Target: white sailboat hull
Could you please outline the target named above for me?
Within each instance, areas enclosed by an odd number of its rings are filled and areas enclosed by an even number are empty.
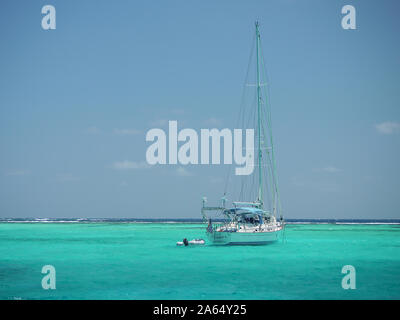
[[[275,242],[280,239],[283,229],[281,228],[273,231],[257,232],[239,232],[219,231],[207,232],[208,239],[212,244],[217,245],[264,245],[269,244]]]

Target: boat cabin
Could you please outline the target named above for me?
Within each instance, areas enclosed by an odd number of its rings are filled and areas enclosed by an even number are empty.
[[[269,212],[257,208],[251,207],[242,207],[229,209],[224,210],[224,214],[229,217],[230,220],[237,223],[252,224],[259,225],[257,224],[268,223],[270,219]]]

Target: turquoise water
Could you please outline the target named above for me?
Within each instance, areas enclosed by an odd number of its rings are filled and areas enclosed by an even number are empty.
[[[204,236],[204,225],[176,223],[0,223],[0,299],[7,299],[400,299],[400,225],[348,225],[320,224],[288,225],[286,229],[286,241],[266,246],[216,247],[211,246],[193,247],[176,247],[175,242],[185,237],[190,239]],[[44,290],[41,286],[42,277],[41,270],[43,265],[53,265],[56,269],[56,290]],[[353,265],[356,269],[356,290],[344,290],[341,286],[342,275],[341,270],[343,265]]]

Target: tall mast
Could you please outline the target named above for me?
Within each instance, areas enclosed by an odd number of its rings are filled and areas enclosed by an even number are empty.
[[[259,179],[258,200],[261,204],[263,204],[262,195],[263,195],[262,186],[262,163],[261,138],[261,106],[260,83],[259,60],[259,44],[260,40],[259,25],[258,20],[255,24],[256,28],[256,48],[257,70],[257,96],[258,118],[258,157]]]

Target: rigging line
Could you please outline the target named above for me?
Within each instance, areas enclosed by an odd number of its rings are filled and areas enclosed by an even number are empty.
[[[253,124],[255,123],[256,115],[256,108],[254,107],[255,105],[257,97],[256,98],[256,93],[254,92],[253,102],[249,105],[253,106],[253,108],[249,109],[252,111],[248,114],[248,117],[246,127],[250,127],[250,122],[253,122]],[[244,191],[247,183],[250,179],[249,178],[245,176],[241,176],[241,190],[240,197],[246,197],[246,195]],[[254,175],[252,175],[252,178],[254,178]],[[243,122],[243,126],[244,128],[244,124]],[[254,162],[254,158],[253,156],[253,160]]]
[[[253,55],[255,44],[255,40],[254,42],[255,35],[253,35],[252,43],[246,73],[244,84],[242,88],[241,102],[240,103],[238,116],[236,121],[236,125],[237,127],[239,123],[243,112],[243,117],[244,119],[244,114],[245,108],[244,104],[246,91],[246,87],[245,85],[248,81],[249,73]],[[228,167],[227,174],[225,179],[224,194],[225,195],[226,195],[229,183],[231,171],[232,171],[232,165],[231,165],[229,166]]]
[[[259,25],[256,21],[256,45],[257,49],[256,54],[256,64],[257,96],[257,112],[258,116],[257,120],[258,136],[258,147],[257,151],[258,155],[258,179],[259,177],[258,186],[258,200],[262,206],[263,191],[262,180],[262,168],[261,163],[262,159],[261,142],[261,104],[260,71],[260,52],[259,48],[260,44],[260,38]]]
[[[270,173],[271,167],[271,163],[268,150],[266,150],[265,153],[266,157],[265,158],[265,164],[266,170],[264,170],[264,174],[266,190],[266,195],[269,201],[269,204],[272,205],[273,203],[273,196],[274,190],[271,172]],[[263,135],[266,139],[267,137],[265,134],[264,126],[262,127]]]
[[[245,199],[242,200],[248,201],[254,198],[255,198],[254,189],[255,191],[256,179],[256,175],[252,174],[251,177],[250,183],[251,183],[248,189],[249,190]]]
[[[274,200],[274,206],[279,212],[281,215],[281,207],[280,202],[279,191],[277,182],[276,167],[276,162],[274,158],[274,152],[272,136],[272,130],[268,130],[270,131],[270,142],[272,147],[271,148],[271,153],[268,153],[269,160],[271,164],[271,177],[273,182],[272,183],[272,187],[274,188],[273,192]],[[269,116],[269,124],[271,125],[271,119]]]
[[[269,209],[272,205],[271,192],[271,187],[269,183],[267,183],[269,179],[269,172],[266,171],[269,169],[269,167],[266,162],[264,166],[268,169],[266,170],[264,170],[264,178],[266,182],[264,185],[265,185],[265,197],[268,201],[268,205]],[[268,158],[266,158],[266,160],[267,162]]]
[[[248,199],[253,199],[257,198],[256,195],[255,191],[257,176],[256,174],[252,174],[251,177],[251,186],[249,189]],[[254,107],[252,108],[253,112],[253,121],[254,127],[257,120],[256,108]],[[255,160],[253,156],[253,163],[254,167],[253,171],[254,173],[254,170],[259,164],[254,161]],[[255,101],[257,100],[257,95],[255,91],[254,99],[255,97]],[[253,103],[256,105],[256,102]]]
[[[272,148],[268,148],[266,149],[267,161],[268,159],[270,164],[269,168],[272,169],[273,165],[271,158],[270,152],[267,150],[271,149],[272,151]],[[271,187],[275,186],[274,185],[274,181],[272,173],[270,176],[271,182]],[[267,140],[268,136],[265,131],[263,126],[262,128],[263,132],[263,135]],[[263,116],[266,117],[265,111],[263,108],[262,113],[263,111]]]
[[[282,215],[282,208],[280,198],[278,183],[276,163],[275,157],[275,153],[273,145],[272,125],[271,120],[271,110],[269,113],[270,135],[271,151],[271,159],[273,166],[273,172],[272,172],[275,184],[276,193],[278,204],[278,209],[281,217]]]
[[[255,35],[253,35],[252,44],[250,52],[250,54],[247,67],[245,80],[242,89],[242,93],[240,107],[240,111],[237,120],[236,125],[240,124],[239,123],[239,121],[242,117],[241,111],[242,112],[244,117],[245,105],[245,96],[247,91],[246,88],[246,84],[248,81],[249,77],[250,67],[252,62],[254,49],[255,47],[255,43],[254,38],[255,40]]]
[[[271,149],[271,154],[274,167],[273,174],[275,179],[277,197],[279,209],[280,216],[282,217],[282,209],[279,192],[278,182],[276,174],[276,163],[273,144],[272,125],[271,116],[271,103],[269,100],[265,103],[269,103],[270,108],[267,108],[269,112],[268,111],[269,121],[270,140],[272,151]],[[268,83],[268,74],[265,65],[265,61],[262,46],[261,48],[261,53],[262,59],[261,59],[265,76],[265,77]],[[269,86],[267,86],[265,90],[269,98]]]
[[[281,216],[281,207],[278,188],[277,183],[276,174],[275,169],[276,171],[276,164],[274,159],[273,146],[271,119],[271,112],[270,103],[268,99],[269,95],[269,87],[268,87],[262,91],[264,91],[265,101],[265,108],[263,108],[263,114],[264,112],[263,118],[265,118],[269,133],[271,148],[271,153],[267,152],[268,156],[268,159],[270,163],[269,171],[272,191],[272,198],[273,208],[278,211]],[[268,81],[267,70],[266,72],[265,61],[263,54],[262,55],[262,64],[264,73],[263,75],[266,81]],[[266,139],[268,135],[266,135],[263,126],[263,133]]]
[[[247,87],[257,87],[257,84],[246,84]],[[265,82],[266,83],[260,83],[259,86],[262,87],[266,86],[269,84]]]
[[[270,188],[271,192],[270,196],[271,200],[271,211],[276,210],[276,205],[277,205],[275,200],[276,198],[275,185],[273,181],[272,168],[271,160],[269,155],[268,154],[268,159],[270,163],[269,169],[268,171],[270,182]]]
[[[253,173],[250,177],[246,176],[242,176],[241,178],[242,184],[241,197],[243,197],[242,200],[247,200],[251,199],[254,195],[250,192],[252,191],[255,185],[255,176]],[[249,116],[247,122],[247,126],[248,128],[251,120],[252,120],[253,124],[256,120],[256,108],[254,107],[252,109],[251,107],[251,113],[249,113]],[[254,106],[255,104],[256,98],[256,94],[254,94],[254,100],[252,104]],[[247,193],[245,192],[247,184],[248,186],[249,185],[249,190]],[[253,163],[253,167],[256,164],[254,163]],[[254,162],[254,156],[253,158],[253,162]],[[253,168],[254,171],[254,167]]]
[[[266,177],[266,180],[264,181],[269,181],[270,185],[271,193],[270,197],[271,203],[269,203],[273,206],[275,206],[275,200],[274,202],[275,196],[275,182],[273,177],[272,170],[273,165],[271,159],[270,153],[266,149],[266,165],[267,169],[265,173]],[[267,136],[263,126],[262,125],[263,135],[266,139],[267,137]],[[265,108],[263,108],[262,111],[263,119],[266,115],[265,114]],[[270,165],[268,166],[267,164],[268,160]]]

